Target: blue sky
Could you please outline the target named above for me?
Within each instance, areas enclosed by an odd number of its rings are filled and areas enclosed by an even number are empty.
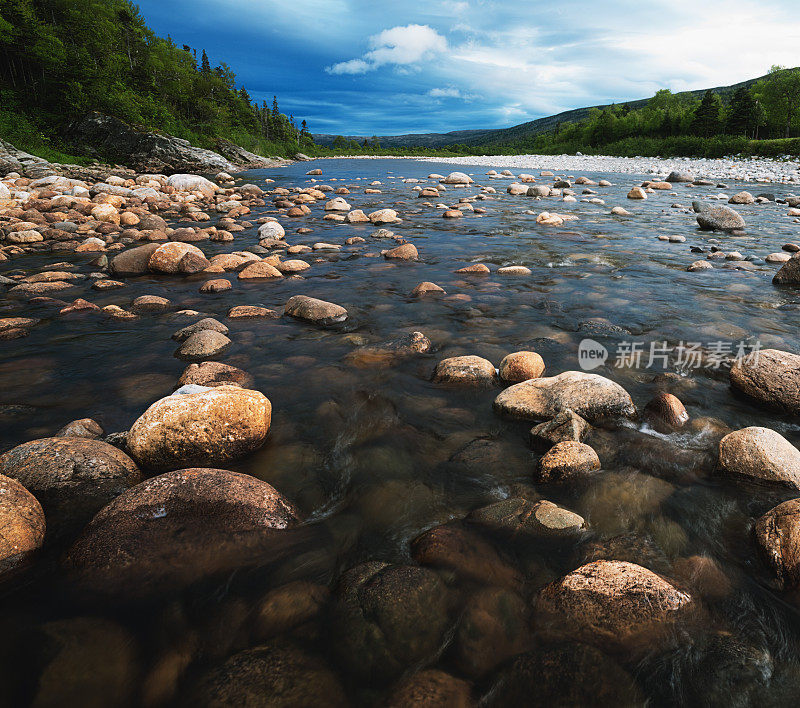
[[[764,74],[772,64],[800,66],[800,19],[796,0],[703,0],[645,0],[537,2],[533,0],[426,0],[406,2],[342,0],[139,0],[138,5],[151,27],[160,35],[170,34],[175,42],[206,50],[213,65],[225,61],[254,98],[269,100],[277,94],[282,111],[307,120],[312,132],[359,135],[413,133],[510,126],[570,108],[647,97],[664,86],[675,91],[725,85]]]

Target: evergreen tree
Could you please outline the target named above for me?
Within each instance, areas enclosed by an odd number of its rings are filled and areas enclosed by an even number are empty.
[[[726,119],[726,132],[733,135],[743,135],[752,136],[754,132],[757,107],[756,101],[748,87],[740,87],[733,96],[727,110]]]
[[[691,125],[691,129],[694,134],[703,137],[710,137],[719,133],[722,126],[721,115],[722,105],[719,96],[710,90],[705,92],[701,102],[697,108]]]
[[[209,59],[205,50],[202,51],[201,66],[201,73],[208,76],[211,72],[211,68],[210,64]]]

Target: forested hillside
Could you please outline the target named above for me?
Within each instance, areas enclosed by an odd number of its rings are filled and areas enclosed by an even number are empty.
[[[0,136],[21,148],[56,158],[70,147],[68,126],[74,119],[90,111],[98,111],[147,128],[160,130],[186,139],[199,146],[212,147],[216,137],[226,138],[262,155],[291,154],[312,142],[304,120],[299,127],[292,118],[281,114],[277,103],[253,105],[245,88],[237,86],[235,74],[223,61],[214,65],[201,47],[177,46],[170,37],[160,38],[150,29],[134,4],[125,0],[0,0]]]

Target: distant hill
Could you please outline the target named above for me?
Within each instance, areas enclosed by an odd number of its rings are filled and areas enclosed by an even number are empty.
[[[444,133],[434,133],[379,136],[381,146],[390,148],[403,147],[427,147],[438,148],[456,144],[461,144],[474,146],[506,142],[531,137],[552,130],[560,123],[581,121],[587,117],[593,108],[603,109],[613,104],[605,104],[596,106],[573,109],[506,128],[498,129],[479,129],[455,131]],[[766,77],[762,76],[728,86],[717,87],[710,89],[726,100],[740,87],[749,87]],[[315,143],[324,146],[331,146],[336,136],[325,134],[312,134]],[[700,99],[707,89],[682,92],[675,95]],[[646,104],[649,98],[625,102],[632,108],[641,108]],[[355,140],[360,143],[373,136],[361,136],[344,136],[349,140]]]

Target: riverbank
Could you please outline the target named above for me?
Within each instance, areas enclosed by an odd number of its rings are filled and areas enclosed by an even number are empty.
[[[629,158],[606,156],[562,155],[471,156],[467,157],[413,157],[399,158],[388,156],[364,156],[354,155],[327,159],[361,159],[370,160],[393,159],[408,159],[465,166],[488,167],[496,169],[550,170],[559,173],[584,172],[596,172],[653,175],[666,175],[674,171],[688,171],[705,178],[791,184],[800,182],[800,161],[787,161],[763,158],[735,158],[715,159],[693,158]]]

